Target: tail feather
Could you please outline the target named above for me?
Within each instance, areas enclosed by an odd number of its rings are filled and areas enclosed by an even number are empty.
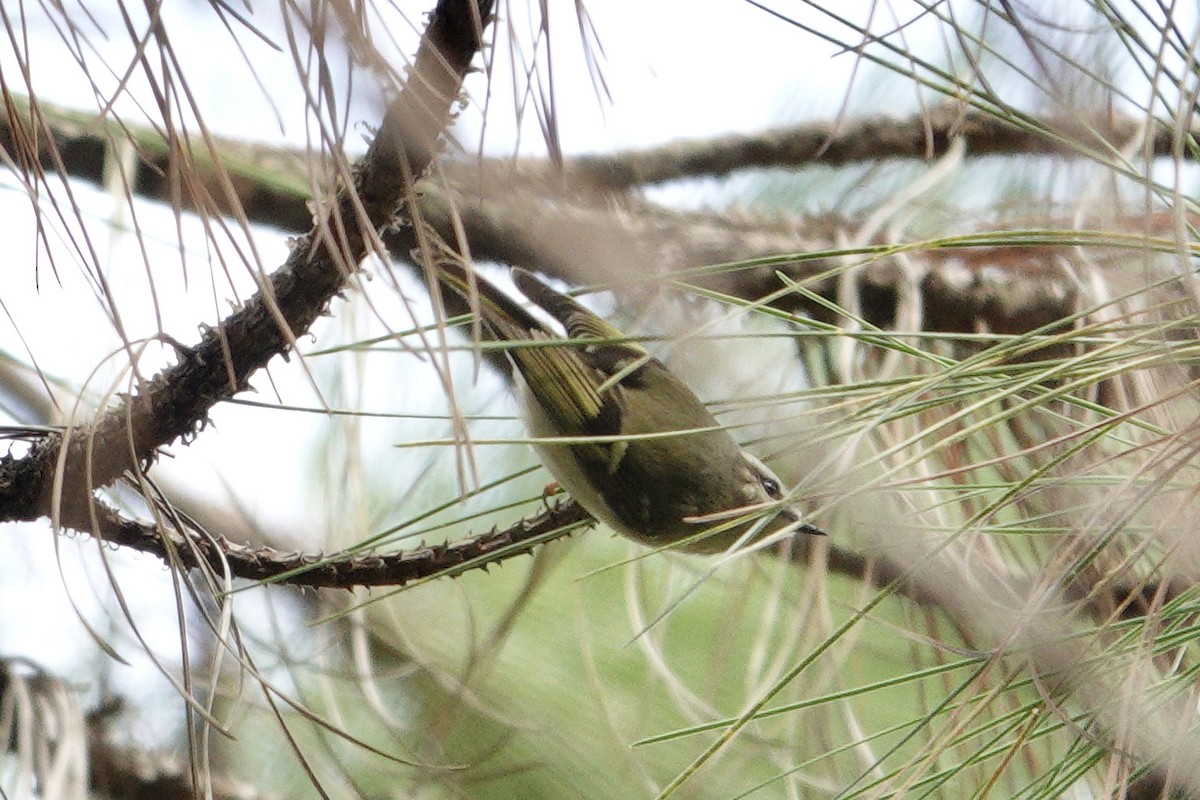
[[[500,341],[532,339],[534,332],[549,333],[544,325],[511,297],[484,277],[467,271],[463,266],[453,263],[443,263],[437,267],[437,276],[441,283],[452,291],[466,306],[466,310],[479,314],[489,338]]]

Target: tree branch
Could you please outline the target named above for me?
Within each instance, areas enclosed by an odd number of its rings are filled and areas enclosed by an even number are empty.
[[[978,110],[945,105],[925,114],[811,122],[745,134],[674,141],[660,146],[605,155],[587,155],[566,159],[561,170],[544,160],[486,159],[446,163],[446,172],[461,186],[480,181],[477,170],[487,176],[488,183],[517,184],[557,194],[582,190],[614,193],[673,180],[726,176],[747,169],[796,169],[815,164],[834,166],[891,159],[929,160],[943,154],[950,141],[962,139],[970,156],[1008,156],[1051,155],[1066,158],[1102,158],[1143,138],[1147,155],[1195,159],[1193,150],[1174,151],[1178,130],[1166,121],[1114,113],[1046,118],[1035,127],[1019,125]],[[100,119],[88,114],[39,103],[38,113],[47,131],[27,158],[49,170],[62,166],[70,176],[100,183],[110,141],[132,138],[139,156],[131,184],[138,195],[170,203],[179,200],[171,190],[172,153],[165,139],[154,129]],[[305,177],[306,152],[217,138],[221,161],[190,164],[190,179],[206,185],[221,185],[229,178],[242,190],[238,202],[250,221],[300,233],[310,228],[311,215],[305,207],[309,185]],[[8,114],[0,117],[0,148],[10,153],[29,150],[23,129],[32,114],[28,102],[13,96]],[[1187,132],[1200,139],[1200,123]]]
[[[199,569],[219,579],[230,577],[312,588],[395,587],[434,577],[455,577],[472,569],[483,569],[507,559],[532,552],[538,546],[594,524],[594,520],[572,500],[545,506],[538,514],[506,528],[439,544],[423,544],[395,553],[345,552],[330,555],[281,551],[270,547],[237,544],[215,532],[203,531],[188,521],[175,518],[162,525],[125,519],[114,510],[98,504],[99,537],[107,543],[131,548],[156,556],[168,564],[184,569]]]
[[[415,180],[427,170],[474,55],[481,47],[482,25],[489,21],[492,0],[440,0],[433,12],[403,90],[389,106],[382,127],[356,171],[353,186],[342,186],[332,209],[294,247],[288,260],[243,307],[206,333],[194,347],[180,348],[180,362],[156,375],[140,390],[85,428],[45,436],[22,458],[5,457],[0,463],[0,521],[33,519],[57,513],[63,527],[94,531],[92,488],[110,483],[125,472],[140,469],[155,459],[156,449],[198,432],[214,404],[247,388],[249,378],[275,356],[284,355],[344,288],[361,259],[372,249],[373,232],[391,221]]]
[[[1157,156],[1175,156],[1173,127],[1155,119],[1140,119],[1114,113],[1044,119],[1036,128],[999,119],[994,112],[948,104],[905,118],[878,116],[849,120],[817,122],[768,130],[748,135],[733,135],[697,140],[683,140],[648,149],[605,156],[586,156],[567,163],[568,183],[610,192],[686,178],[725,176],[742,169],[791,168],[812,163],[834,166],[888,159],[932,160],[945,153],[952,140],[963,139],[969,155],[1050,155],[1071,158],[1086,157],[1103,160],[1140,139],[1147,139],[1149,152]],[[1194,154],[1186,151],[1181,158],[1193,158]],[[1200,133],[1200,125],[1191,132]]]
[[[927,158],[938,153],[951,138],[963,138],[971,155],[1095,155],[1147,136],[1154,155],[1171,155],[1174,131],[1167,123],[1118,115],[1044,120],[1037,129],[1023,128],[979,112],[944,107],[929,115],[801,125],[753,135],[678,142],[647,150],[567,160],[561,175],[544,162],[450,162],[443,168],[451,183],[423,182],[418,200],[420,215],[445,241],[454,242],[461,224],[475,258],[522,266],[578,284],[619,283],[618,265],[649,265],[661,277],[706,266],[774,256],[838,250],[841,236],[856,230],[862,222],[843,218],[805,220],[677,212],[627,198],[614,205],[612,195],[649,182],[723,174],[750,167],[800,167],[808,163],[835,164],[887,158]],[[977,331],[979,327],[1009,333],[1028,331],[1076,312],[1079,285],[1061,266],[1065,257],[1085,271],[1077,250],[1049,247],[977,247],[906,254],[917,275],[925,330],[940,332]],[[237,204],[249,220],[293,231],[308,229],[311,219],[302,154],[222,141],[221,175],[204,175],[207,164],[195,163],[196,181],[241,186]],[[827,300],[837,299],[837,262],[827,258],[796,261],[687,279],[751,302],[780,287],[774,271],[781,269]],[[71,112],[48,110],[46,121],[64,166],[73,175],[99,181],[107,137],[93,132],[100,122]],[[894,319],[898,295],[908,290],[910,275],[890,258],[879,258],[857,270],[865,318],[882,327]],[[166,200],[164,171],[169,163],[166,145],[154,131],[131,128],[141,160],[133,185],[148,196]],[[15,127],[29,112],[15,106],[0,124],[0,146],[8,150],[22,140]],[[776,304],[785,309],[827,318],[827,308],[794,294]],[[1128,231],[1165,230],[1172,220],[1140,216],[1115,225]],[[389,250],[403,256],[417,245],[410,228],[387,233]],[[47,160],[46,146],[26,158]]]

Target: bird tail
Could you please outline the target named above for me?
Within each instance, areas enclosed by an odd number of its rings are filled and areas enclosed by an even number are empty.
[[[474,313],[481,320],[484,337],[497,341],[530,340],[534,331],[544,330],[544,326],[530,313],[505,292],[481,275],[467,269],[458,263],[442,262],[436,268],[437,278],[443,286],[451,290],[452,296],[443,298],[448,310],[458,313]]]
[[[624,333],[570,297],[556,291],[529,272],[519,268],[512,268],[513,281],[521,293],[547,312],[562,324],[568,338],[607,340],[629,339]],[[623,349],[635,350],[639,355],[645,353],[638,345],[626,344]]]

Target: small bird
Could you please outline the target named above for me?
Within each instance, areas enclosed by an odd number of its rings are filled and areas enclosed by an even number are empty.
[[[784,484],[769,468],[738,445],[689,388],[661,362],[606,321],[524,270],[514,267],[510,273],[518,290],[562,325],[567,338],[557,334],[499,288],[459,264],[443,262],[437,266],[439,280],[478,313],[484,337],[518,345],[505,351],[530,432],[535,439],[564,439],[563,443],[537,442],[534,448],[556,481],[595,518],[620,534],[655,548],[678,543],[678,549],[696,553],[723,552],[757,526],[753,540],[789,527],[800,533],[824,535],[820,529],[802,522],[800,511],[787,501]]]

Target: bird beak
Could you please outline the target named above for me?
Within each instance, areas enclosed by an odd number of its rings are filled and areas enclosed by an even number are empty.
[[[780,516],[788,520],[789,524],[787,527],[795,534],[804,534],[820,536],[828,536],[827,532],[813,525],[803,522],[803,517],[799,509],[791,505],[786,505],[779,512]]]

